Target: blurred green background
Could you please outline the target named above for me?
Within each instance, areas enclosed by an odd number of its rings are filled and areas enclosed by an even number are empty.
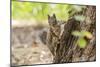
[[[54,13],[56,14],[58,20],[66,20],[75,13],[81,11],[83,10],[81,9],[85,6],[76,5],[66,4],[60,4],[46,3],[32,2],[26,2],[12,1],[12,19],[22,20],[26,19],[24,20],[33,20],[41,22],[42,21],[47,20],[47,16],[48,14],[51,15]]]

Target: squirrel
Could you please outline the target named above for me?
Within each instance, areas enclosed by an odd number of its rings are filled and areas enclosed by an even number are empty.
[[[62,28],[62,25],[64,25],[65,22],[61,21],[63,22],[59,21],[57,21],[55,14],[54,14],[51,16],[48,15],[48,19],[49,27],[49,31],[47,33],[47,38],[46,39],[47,43],[46,43],[48,46],[52,54],[55,55],[55,53],[54,52],[58,49],[56,47],[58,46],[62,32],[64,30],[61,30],[65,28]],[[64,27],[65,26],[63,26],[63,27]]]

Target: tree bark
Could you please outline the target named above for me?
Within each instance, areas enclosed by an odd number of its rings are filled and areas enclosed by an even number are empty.
[[[47,41],[51,40],[50,43],[47,43],[48,44],[48,47],[53,55],[54,57],[54,60],[53,63],[69,63],[69,62],[94,61],[96,60],[96,38],[95,38],[96,37],[96,27],[95,26],[96,26],[96,7],[95,6],[87,6],[82,12],[81,15],[84,15],[86,18],[85,21],[82,21],[81,22],[74,19],[74,18],[69,19],[65,24],[64,26],[64,30],[63,33],[61,34],[61,36],[60,35],[56,35],[61,37],[57,37],[54,34],[56,34],[56,32],[53,32],[54,30],[56,30],[56,25],[53,26],[54,29],[51,30],[51,27],[52,25],[50,25],[50,30],[49,30],[49,33],[47,34],[47,37],[51,39],[47,39]],[[88,38],[87,41],[88,41],[88,43],[87,46],[85,48],[81,48],[79,46],[78,47],[76,43],[77,42],[78,37],[76,37],[71,34],[73,31],[78,30],[78,31],[85,30],[91,32],[93,36],[93,38],[89,40]],[[49,21],[49,25],[52,19],[48,18]],[[52,36],[48,36],[48,34]],[[56,41],[55,41],[56,38]],[[55,19],[56,19],[56,18]],[[54,20],[54,19],[53,19]],[[57,22],[57,21],[56,21]],[[50,34],[49,33],[50,33]]]

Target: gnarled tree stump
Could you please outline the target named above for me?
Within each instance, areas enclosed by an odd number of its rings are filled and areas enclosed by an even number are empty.
[[[51,16],[52,17],[48,16],[49,29],[49,32],[47,34],[47,45],[54,57],[54,61],[52,62],[57,63],[65,63],[74,62],[89,61],[95,61],[96,59],[96,37],[95,39],[96,35],[95,33],[96,31],[96,26],[95,28],[96,24],[95,26],[96,22],[96,7],[94,6],[87,6],[81,13],[82,16],[83,14],[86,18],[85,21],[77,21],[76,19],[72,18],[68,20],[65,24],[63,29],[64,29],[63,33],[61,33],[62,29],[61,31],[61,25],[59,25],[59,22],[57,20],[55,15]],[[94,37],[90,40],[87,39],[88,43],[86,47],[85,48],[81,48],[76,44],[78,37],[73,36],[71,33],[76,30],[81,31],[81,30],[85,30],[91,32],[93,36]]]

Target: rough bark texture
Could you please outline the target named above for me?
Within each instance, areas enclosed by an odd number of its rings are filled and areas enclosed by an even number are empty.
[[[47,45],[54,57],[54,61],[52,62],[57,63],[64,63],[68,62],[66,63],[73,62],[88,61],[95,61],[96,59],[96,38],[95,40],[96,34],[95,35],[96,31],[96,26],[95,28],[96,24],[95,26],[96,22],[96,7],[94,6],[87,6],[81,13],[81,15],[87,16],[86,17],[85,21],[81,22],[76,20],[73,18],[69,19],[65,24],[64,26],[64,30],[62,34],[60,34],[61,32],[61,28],[60,30],[61,25],[59,25],[55,15],[51,16],[53,17],[48,16],[48,20],[50,27],[49,31],[47,35]],[[84,48],[80,48],[79,45],[78,47],[76,43],[78,38],[72,35],[71,33],[74,31],[76,30],[80,31],[81,30],[85,30],[91,32],[93,36],[93,38],[89,40],[90,39],[87,39],[88,43],[86,47]]]

